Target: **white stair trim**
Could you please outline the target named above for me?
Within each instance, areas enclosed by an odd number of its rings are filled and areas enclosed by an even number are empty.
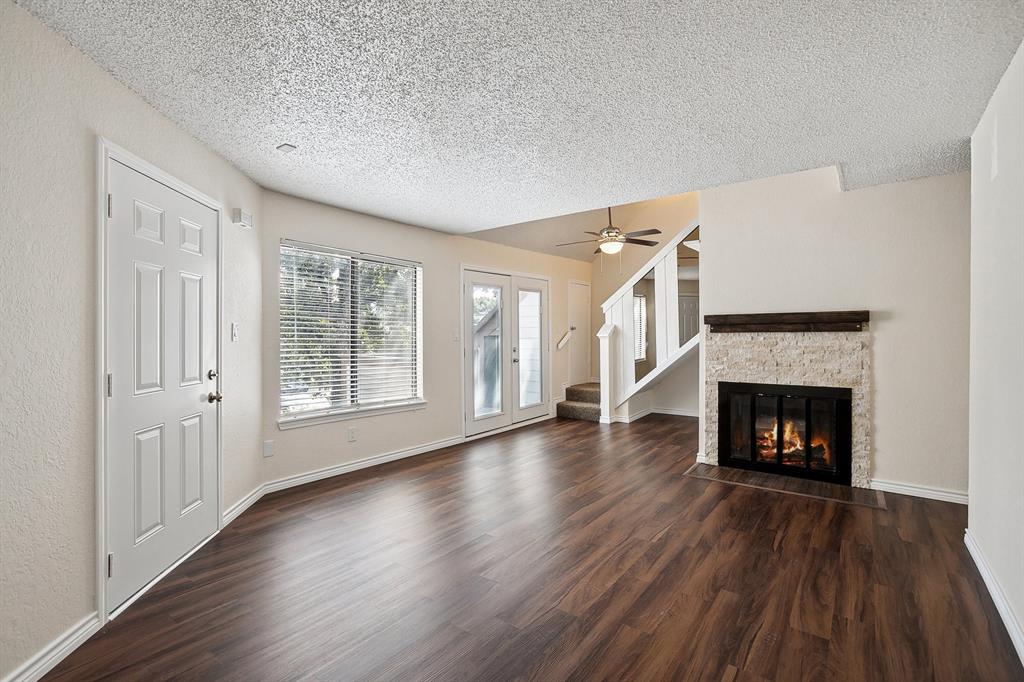
[[[619,407],[631,398],[631,397],[657,383],[663,375],[670,371],[682,360],[692,353],[699,345],[701,334],[697,334],[674,352],[663,362],[658,364],[646,375],[619,398],[616,407]]]
[[[635,284],[641,280],[652,268],[663,259],[668,251],[676,249],[683,239],[699,226],[699,221],[693,221],[663,246],[641,267],[613,294],[602,303],[602,312],[607,313],[612,304],[627,293],[631,293]]]

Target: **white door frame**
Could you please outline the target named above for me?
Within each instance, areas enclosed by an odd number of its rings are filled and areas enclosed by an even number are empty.
[[[95,448],[96,582],[97,612],[100,626],[120,614],[152,586],[201,547],[223,527],[222,408],[217,404],[217,530],[156,577],[120,606],[109,612],[106,606],[107,557],[106,526],[107,399],[106,390],[106,291],[107,285],[106,241],[108,181],[107,171],[110,160],[115,160],[217,212],[217,278],[216,351],[218,375],[215,391],[223,392],[222,332],[223,310],[223,204],[181,181],[101,136],[97,136],[96,254],[97,274],[96,296],[95,415],[96,437]]]
[[[551,280],[549,276],[478,265],[462,262],[460,266],[459,295],[460,324],[458,333],[461,340],[460,373],[460,397],[462,414],[460,419],[462,439],[470,440],[496,434],[552,418],[555,413],[553,404],[554,396],[551,381],[553,376],[550,327],[551,323],[550,307],[551,291]],[[543,333],[547,348],[548,366],[546,370],[546,378],[548,382],[548,391],[549,413],[545,415],[467,437],[465,412],[467,395],[466,390],[466,356],[468,339],[465,334],[467,323],[465,315],[465,288],[467,271],[473,271],[511,277],[520,277],[541,280],[547,283],[547,294],[544,304],[549,312],[545,317]]]
[[[581,280],[569,279],[567,286],[567,318],[570,312],[569,305],[571,299],[570,292],[573,285],[577,285],[586,286],[591,293],[587,296],[590,300],[587,311],[587,321],[586,340],[587,370],[584,382],[594,380],[592,363],[593,357],[593,351],[592,347],[594,339],[592,320],[593,291],[591,282],[586,282]],[[569,382],[571,385],[572,359],[572,346],[570,342],[569,351],[570,351],[569,368]]]

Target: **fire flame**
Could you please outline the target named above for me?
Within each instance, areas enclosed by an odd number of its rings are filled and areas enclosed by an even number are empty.
[[[805,445],[799,430],[792,420],[785,420],[783,424],[782,437],[782,451],[784,456],[796,453],[802,458]],[[762,457],[774,459],[778,443],[778,423],[776,419],[771,429],[759,432],[757,438],[757,448]],[[816,434],[811,436],[811,451],[814,459],[819,460],[827,466],[831,466],[832,457],[828,438]]]
[[[799,451],[804,449],[804,444],[794,423],[790,420],[786,420],[783,425],[782,447],[784,455],[794,452]],[[778,440],[778,423],[775,419],[772,429],[762,432],[758,438],[758,447],[763,452],[775,452]]]

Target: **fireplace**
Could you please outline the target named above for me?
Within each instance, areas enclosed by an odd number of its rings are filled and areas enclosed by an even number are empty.
[[[718,461],[719,465],[762,471],[847,485],[851,484],[851,414],[852,390],[848,388],[726,382],[718,382],[719,412],[719,448]]]

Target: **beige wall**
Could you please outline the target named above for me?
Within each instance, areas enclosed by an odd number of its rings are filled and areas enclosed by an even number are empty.
[[[260,190],[256,185],[167,120],[22,9],[5,0],[0,3],[0,201],[0,387],[0,458],[0,678],[95,610],[94,447],[96,183],[96,135],[102,135],[231,207],[243,206],[260,215]],[[251,488],[260,477],[258,456],[261,374],[258,337],[261,311],[258,235],[253,231],[240,231],[227,222],[224,235],[225,320],[241,322],[242,340],[224,345],[224,496],[229,504]]]
[[[1009,629],[1016,632],[1018,654],[1024,659],[1024,537],[1020,524],[1024,516],[1024,448],[1021,444],[1021,388],[1024,384],[1024,166],[1024,48],[1022,44],[996,91],[972,138],[971,287],[970,445],[969,532],[1003,593],[1009,610]]]
[[[825,168],[704,191],[701,196],[701,314],[859,309],[871,310],[875,397],[872,478],[964,492],[967,488],[967,420],[969,261],[969,173],[963,173],[842,192],[834,168]]]
[[[567,328],[568,280],[590,281],[590,264],[492,243],[404,225],[271,192],[264,193],[263,252],[264,323],[263,330],[263,371],[266,378],[263,405],[265,438],[275,440],[275,456],[266,460],[266,480],[272,480],[462,435],[460,278],[462,263],[550,277],[553,395],[556,399],[568,377],[568,347],[559,352],[553,346]],[[423,410],[368,417],[282,431],[277,428],[279,367],[278,360],[278,247],[283,237],[307,242],[419,261],[424,267],[424,393],[429,405]],[[347,443],[346,434],[349,426],[358,428],[358,442]]]

